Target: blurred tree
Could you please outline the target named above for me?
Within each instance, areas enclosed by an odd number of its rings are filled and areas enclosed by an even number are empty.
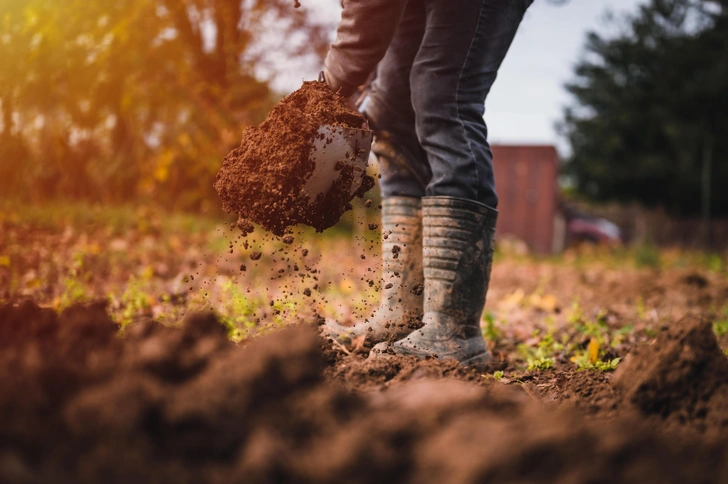
[[[222,156],[238,142],[243,127],[261,121],[276,99],[262,68],[289,58],[310,57],[311,63],[319,63],[328,45],[329,27],[317,22],[306,9],[294,9],[290,0],[26,0],[2,0],[0,8],[0,191],[39,200],[59,196],[83,197],[106,201],[120,201],[145,196],[176,206],[199,207],[201,203],[217,206],[212,184]]]
[[[570,175],[579,191],[596,200],[638,201],[651,206],[661,206],[677,216],[712,213],[728,214],[728,191],[715,189],[728,183],[728,147],[720,141],[728,130],[728,18],[727,1],[671,0],[651,0],[632,17],[619,35],[608,39],[594,33],[588,35],[585,55],[575,68],[575,79],[566,86],[576,103],[566,109],[560,128],[570,142],[572,153],[565,165],[565,174]]]

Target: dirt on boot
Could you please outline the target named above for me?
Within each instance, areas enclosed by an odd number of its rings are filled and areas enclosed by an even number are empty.
[[[241,145],[226,156],[217,175],[215,187],[222,200],[224,211],[239,214],[241,230],[251,221],[279,236],[284,235],[288,227],[298,224],[305,224],[321,231],[334,225],[345,211],[351,209],[352,187],[358,187],[356,195],[361,196],[374,186],[374,179],[364,174],[355,173],[352,166],[342,162],[339,177],[330,191],[312,201],[302,190],[305,182],[315,168],[315,163],[310,158],[314,137],[321,125],[360,129],[365,123],[364,117],[348,105],[345,98],[330,90],[324,82],[304,82],[302,87],[285,98],[276,105],[262,124],[244,129]]]

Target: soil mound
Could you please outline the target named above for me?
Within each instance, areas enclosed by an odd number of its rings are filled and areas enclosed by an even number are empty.
[[[618,369],[613,382],[623,393],[625,399],[632,404],[644,415],[660,419],[665,427],[688,428],[710,437],[718,437],[728,435],[728,360],[719,347],[710,322],[690,316],[683,319],[658,336],[652,345],[635,348]]]
[[[347,358],[330,360],[326,372],[327,379],[342,385],[348,390],[358,392],[364,392],[379,390],[398,385],[404,382],[428,379],[448,379],[473,382],[482,380],[481,374],[477,370],[460,367],[455,361],[423,360],[408,356],[392,356],[386,359],[368,359],[363,353]]]
[[[728,460],[724,447],[695,440],[667,438],[641,423],[620,418],[608,425],[589,422],[569,407],[554,410],[537,403],[529,393],[491,381],[479,386],[466,381],[469,375],[436,362],[397,361],[390,373],[379,364],[359,364],[358,373],[374,372],[374,378],[400,382],[384,392],[353,393],[325,379],[326,359],[322,341],[310,327],[289,327],[241,346],[228,342],[224,328],[210,313],[188,316],[177,329],[148,322],[135,324],[118,336],[118,328],[107,316],[102,305],[76,306],[60,314],[27,303],[0,309],[0,483],[127,482],[319,482],[516,483],[529,482],[727,482]],[[699,348],[702,326],[693,331],[672,331]]]
[[[365,125],[365,119],[347,104],[346,99],[330,90],[323,82],[304,82],[302,87],[285,98],[275,106],[262,124],[244,129],[241,145],[226,156],[217,176],[215,187],[221,197],[224,211],[240,214],[240,228],[249,227],[248,222],[252,221],[279,236],[283,235],[288,227],[298,224],[307,224],[321,231],[335,224],[346,210],[351,209],[352,187],[359,196],[374,186],[374,180],[363,172],[358,172],[344,159],[337,168],[340,174],[330,191],[311,200],[302,188],[315,169],[315,163],[310,156],[319,127],[323,125],[358,129]]]

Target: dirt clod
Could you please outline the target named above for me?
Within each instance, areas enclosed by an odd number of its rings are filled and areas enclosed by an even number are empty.
[[[254,230],[254,225],[248,221],[244,219],[239,219],[236,224],[239,229],[240,230],[243,237],[244,237],[253,232]]]
[[[422,295],[424,291],[424,284],[420,283],[416,283],[411,289],[411,293],[418,296]]]
[[[661,333],[653,345],[636,348],[618,369],[614,378],[616,386],[623,392],[625,398],[645,416],[656,418],[673,427],[686,427],[711,437],[723,435],[728,431],[728,360],[719,347],[710,322],[696,317],[688,316]]]
[[[314,139],[320,126],[325,125],[361,129],[365,119],[347,104],[346,99],[330,90],[324,82],[304,82],[302,87],[285,98],[274,107],[265,121],[259,125],[245,129],[240,146],[225,157],[214,185],[222,200],[224,211],[240,214],[238,225],[244,233],[248,233],[251,221],[281,237],[291,225],[302,224],[309,225],[321,231],[335,224],[350,205],[352,187],[359,187],[356,194],[360,196],[374,185],[370,176],[354,173],[353,166],[343,163],[339,177],[330,191],[311,200],[302,188],[316,166],[310,157]]]

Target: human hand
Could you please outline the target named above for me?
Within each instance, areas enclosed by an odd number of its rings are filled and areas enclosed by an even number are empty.
[[[347,98],[347,104],[354,109],[364,114],[360,109],[363,101],[366,97],[368,93],[367,85],[363,85],[356,88],[352,91],[350,95],[345,96],[343,88],[337,88],[330,83],[324,71],[320,71],[318,78],[318,82],[326,83],[329,88],[343,96]],[[348,88],[346,92],[350,91]]]

